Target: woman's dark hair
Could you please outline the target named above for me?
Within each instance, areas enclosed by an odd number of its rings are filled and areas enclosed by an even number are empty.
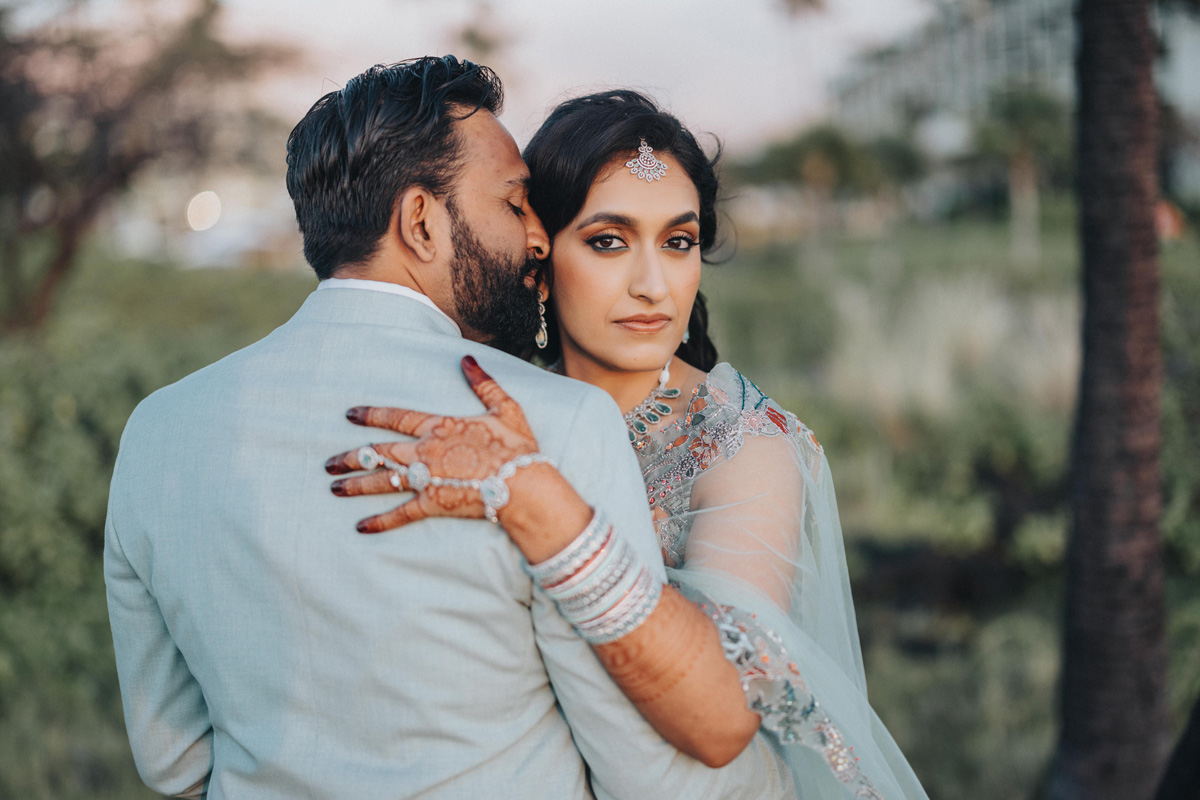
[[[411,186],[423,186],[438,196],[451,195],[461,148],[452,123],[482,108],[498,114],[503,102],[502,82],[490,69],[452,56],[413,59],[390,65],[378,65],[350,80],[343,89],[322,96],[292,131],[287,142],[287,185],[303,237],[305,257],[321,279],[329,277],[341,266],[365,262],[375,251],[389,224],[397,196]]]
[[[611,90],[565,101],[555,108],[525,148],[523,155],[531,173],[529,201],[544,225],[551,240],[578,215],[599,172],[616,159],[635,154],[642,138],[659,154],[670,153],[691,179],[699,195],[699,246],[703,258],[717,245],[717,199],[719,186],[715,168],[721,149],[710,159],[701,148],[692,134],[673,116],[660,109],[651,99],[633,90]],[[708,317],[704,297],[698,293],[688,324],[689,341],[680,345],[675,354],[697,368],[708,372],[717,362],[717,352],[707,332]],[[551,341],[542,355],[552,361],[559,357],[561,346],[555,321],[548,303],[546,317]]]

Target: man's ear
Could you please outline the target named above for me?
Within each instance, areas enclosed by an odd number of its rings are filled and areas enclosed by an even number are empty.
[[[408,249],[422,262],[430,262],[436,259],[442,227],[446,224],[447,216],[444,207],[426,187],[412,186],[405,190],[398,199],[393,222],[397,235],[404,246]]]

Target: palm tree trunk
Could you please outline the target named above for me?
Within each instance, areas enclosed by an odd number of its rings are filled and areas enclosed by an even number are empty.
[[[1176,745],[1154,800],[1194,800],[1200,781],[1200,698],[1192,708],[1187,726]]]
[[[1162,367],[1159,334],[1159,277],[1153,216],[1156,199],[1157,104],[1152,72],[1155,46],[1147,0],[1081,0],[1078,6],[1080,44],[1077,71],[1079,93],[1078,170],[1084,297],[1083,364],[1072,454],[1072,522],[1067,555],[1067,587],[1061,703],[1062,729],[1047,789],[1052,800],[1148,800],[1153,794],[1170,747],[1165,695],[1164,572],[1159,524],[1162,503],[1159,468]]]

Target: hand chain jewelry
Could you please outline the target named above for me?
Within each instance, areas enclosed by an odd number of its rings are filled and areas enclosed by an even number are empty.
[[[382,466],[392,471],[389,481],[394,488],[400,489],[405,476],[412,491],[420,492],[429,487],[440,487],[478,490],[484,505],[486,518],[494,524],[498,524],[498,511],[508,503],[510,496],[506,481],[515,475],[517,470],[539,462],[554,465],[552,459],[540,453],[532,453],[519,456],[503,464],[494,475],[481,479],[465,479],[447,478],[431,475],[428,465],[418,461],[406,466],[384,456],[368,445],[359,449],[357,453],[358,462],[362,469],[370,471]]]
[[[649,617],[661,597],[662,586],[631,546],[618,536],[598,510],[582,533],[562,551],[544,562],[528,567],[530,574],[556,603],[560,612],[590,644],[606,644],[627,635]]]
[[[664,417],[672,412],[672,406],[663,400],[679,398],[680,388],[665,388],[670,379],[669,361],[661,370],[658,384],[642,402],[624,415],[630,442],[635,443],[639,437],[647,433],[650,425],[658,422]]]

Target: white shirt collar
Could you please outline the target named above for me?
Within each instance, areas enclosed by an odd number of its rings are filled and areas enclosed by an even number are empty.
[[[317,290],[332,289],[355,289],[375,291],[394,294],[410,298],[426,305],[434,310],[452,324],[461,337],[461,329],[458,324],[441,309],[427,296],[409,287],[393,283],[373,280],[348,278],[329,278],[319,282]]]

